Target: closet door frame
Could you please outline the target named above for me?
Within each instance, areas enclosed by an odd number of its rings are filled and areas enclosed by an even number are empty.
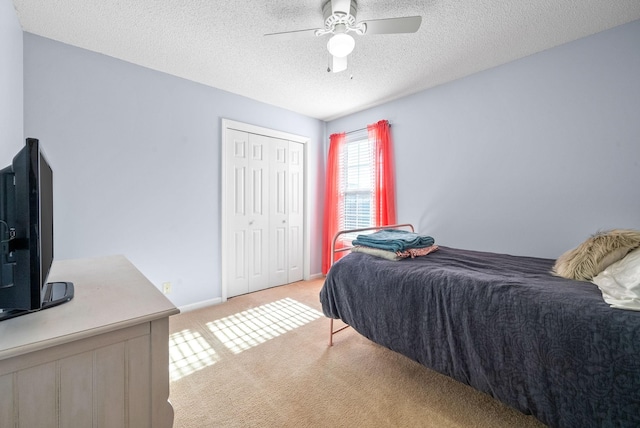
[[[286,140],[302,144],[304,149],[304,172],[303,176],[304,184],[304,203],[303,248],[304,252],[303,261],[303,280],[310,280],[310,232],[309,228],[310,222],[309,202],[308,157],[308,145],[310,138],[254,125],[223,118],[221,124],[221,237],[221,297],[222,303],[228,299],[227,279],[231,254],[225,251],[225,248],[230,248],[228,234],[229,226],[229,209],[226,205],[227,193],[229,186],[227,182],[227,152],[228,148],[227,131],[229,129]]]

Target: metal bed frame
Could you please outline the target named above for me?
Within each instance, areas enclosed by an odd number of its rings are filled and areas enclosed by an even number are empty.
[[[391,229],[408,228],[411,232],[415,232],[413,225],[408,223],[400,224],[381,226],[374,226],[365,228],[351,229],[338,231],[334,236],[331,245],[331,252],[330,269],[335,262],[336,254],[342,252],[349,251],[354,246],[349,246],[337,249],[336,248],[336,244],[340,236],[352,233],[368,231],[374,231],[386,229]],[[334,319],[330,317],[330,325],[329,346],[333,346],[333,336],[337,333],[351,326],[345,325],[334,330]]]

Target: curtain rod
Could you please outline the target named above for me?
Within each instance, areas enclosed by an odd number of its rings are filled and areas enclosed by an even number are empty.
[[[346,135],[350,134],[363,131],[367,130],[366,126],[365,128],[362,128],[346,132],[345,133]]]
[[[365,127],[363,128],[362,128],[346,132],[345,133],[346,135],[358,132],[365,131],[369,128]],[[389,124],[390,128],[392,126],[390,122]]]

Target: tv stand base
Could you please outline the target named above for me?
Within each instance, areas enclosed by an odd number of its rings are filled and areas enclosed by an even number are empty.
[[[21,310],[19,309],[0,312],[0,321],[2,321],[19,316],[35,312],[53,307],[69,301],[74,297],[74,286],[72,282],[51,282],[46,284],[43,301],[40,309],[30,310]]]

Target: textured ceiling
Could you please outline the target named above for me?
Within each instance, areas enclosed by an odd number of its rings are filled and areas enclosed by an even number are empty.
[[[13,0],[23,30],[32,33],[211,86],[323,120],[329,120],[413,93],[635,20],[640,19],[640,0],[359,0],[357,21],[405,16],[422,15],[422,27],[415,34],[374,35],[356,36],[356,48],[349,58],[348,71],[339,73],[327,73],[326,37],[291,40],[275,40],[263,37],[266,33],[318,28],[323,25],[322,0],[248,0],[244,2],[224,0]]]

